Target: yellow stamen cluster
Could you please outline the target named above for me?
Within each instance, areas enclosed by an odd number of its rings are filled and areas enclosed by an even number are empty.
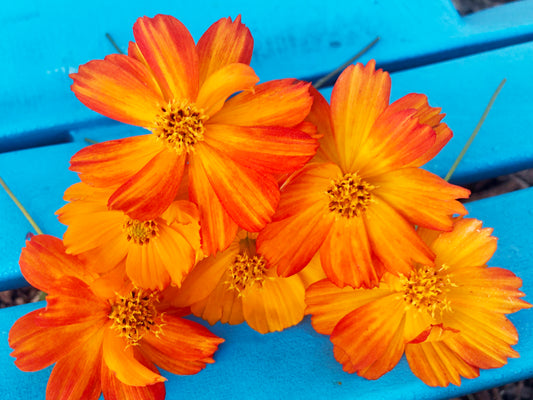
[[[125,233],[128,241],[132,241],[137,244],[143,245],[149,243],[150,239],[154,237],[158,236],[158,227],[156,222],[152,220],[144,221],[135,220],[128,217],[123,225],[123,230]]]
[[[347,218],[359,217],[363,214],[372,201],[372,191],[376,187],[361,179],[357,174],[351,173],[347,173],[341,178],[332,182],[326,193],[330,199],[329,206],[329,211],[336,213],[340,216]]]
[[[447,272],[449,267],[444,264],[438,269],[425,265],[420,266],[412,272],[409,277],[401,276],[400,280],[403,286],[403,298],[408,307],[415,307],[421,312],[428,312],[434,319],[437,310],[441,315],[445,311],[451,311],[451,305],[446,295],[452,287],[456,286],[452,281],[450,276]]]
[[[242,292],[247,288],[256,286],[261,287],[265,278],[265,275],[267,271],[266,264],[266,260],[260,255],[249,256],[246,252],[240,252],[235,258],[234,262],[231,264],[229,273],[230,279],[228,282],[230,290],[236,290],[242,297]]]
[[[152,331],[155,335],[159,335],[162,331],[162,326],[160,322],[162,317],[156,309],[156,305],[159,301],[157,293],[139,289],[135,289],[124,296],[119,296],[117,302],[112,305],[112,310],[108,317],[113,321],[111,328],[116,330],[120,336],[125,338],[129,345],[136,345],[148,331]]]
[[[168,146],[180,154],[184,152],[188,153],[194,150],[194,145],[198,142],[204,140],[204,134],[205,130],[204,123],[208,118],[203,112],[203,110],[185,100],[178,101],[173,99],[166,105],[160,108],[161,112],[157,115],[152,132]]]

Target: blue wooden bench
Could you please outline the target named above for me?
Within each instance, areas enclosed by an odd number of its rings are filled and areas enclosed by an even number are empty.
[[[86,144],[85,137],[98,141],[133,135],[140,130],[111,121],[83,107],[70,91],[68,74],[87,61],[115,52],[104,33],[110,33],[124,50],[132,38],[131,27],[138,16],[165,13],[178,17],[197,37],[218,18],[240,14],[255,36],[255,50],[252,65],[262,80],[285,77],[314,79],[336,68],[378,35],[382,40],[360,60],[376,59],[380,66],[392,72],[392,99],[414,91],[427,94],[431,105],[442,107],[448,124],[456,134],[449,144],[427,167],[443,177],[470,134],[495,88],[504,76],[508,80],[479,135],[451,180],[459,185],[533,167],[533,112],[533,0],[520,1],[460,18],[450,1],[344,0],[331,5],[319,0],[270,1],[268,5],[245,0],[188,2],[94,1],[84,3],[56,0],[46,4],[30,0],[5,3],[0,16],[0,174],[46,233],[61,236],[65,228],[57,222],[54,212],[63,205],[62,192],[78,178],[68,170],[69,158]],[[346,374],[333,357],[330,339],[314,332],[308,320],[281,333],[261,335],[245,326],[214,325],[213,332],[227,339],[215,356],[216,362],[195,376],[180,377],[167,375],[167,399],[196,398],[268,399],[279,398],[323,398],[350,399],[365,396],[374,399],[414,399],[454,397],[533,376],[533,315],[527,310],[510,316],[521,337],[515,349],[522,355],[501,369],[482,371],[479,379],[463,380],[462,387],[428,388],[410,372],[405,360],[377,382]],[[499,239],[499,248],[489,264],[508,268],[523,278],[526,300],[532,302],[533,286],[532,260],[533,188],[470,203],[467,207],[471,216],[483,220]],[[6,338],[14,320],[44,303],[0,309],[0,390],[4,400],[43,398],[50,369],[35,373],[23,373],[14,366]],[[0,190],[0,291],[27,285],[18,268],[18,257],[31,227],[5,193]],[[322,91],[328,97],[330,88]]]

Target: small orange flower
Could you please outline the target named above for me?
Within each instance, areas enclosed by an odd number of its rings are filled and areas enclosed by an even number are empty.
[[[258,231],[271,219],[279,200],[279,192],[275,176],[301,168],[315,153],[318,143],[305,132],[313,133],[310,123],[302,123],[311,108],[312,98],[309,93],[309,84],[290,79],[269,82],[256,86],[259,79],[249,65],[252,56],[253,40],[249,31],[238,19],[221,19],[209,28],[196,45],[187,29],[176,18],[158,14],[155,18],[141,17],[132,28],[136,42],[130,44],[128,55],[114,54],[81,66],[78,73],[70,75],[74,81],[72,89],[80,101],[90,108],[113,119],[148,129],[151,134],[96,144],[80,151],[71,159],[71,168],[79,173],[84,182],[99,187],[119,186],[109,198],[109,207],[123,211],[134,219],[149,220],[158,217],[173,202],[187,164],[190,200],[197,204],[200,212],[203,245],[209,254],[227,248],[239,226],[250,231]]]
[[[412,268],[411,260],[425,264],[431,263],[434,255],[418,237],[413,225],[447,231],[452,227],[451,214],[466,214],[465,208],[455,199],[469,196],[469,190],[446,183],[440,178],[418,167],[434,156],[451,137],[451,131],[441,120],[440,109],[430,108],[424,96],[412,94],[389,105],[390,76],[381,70],[375,71],[375,64],[372,60],[365,68],[360,64],[348,67],[338,79],[333,89],[330,107],[320,94],[314,90],[315,99],[309,119],[323,135],[317,157],[294,176],[283,189],[279,207],[272,220],[258,236],[258,250],[277,268],[280,275],[289,276],[300,270],[320,250],[321,263],[328,278],[339,286],[370,287],[377,285],[384,272],[409,274]]]
[[[423,229],[419,230],[420,236],[436,255],[435,264],[415,264],[412,273],[398,276],[386,273],[378,287],[371,289],[340,288],[325,279],[310,286],[306,294],[307,312],[311,314],[313,326],[318,332],[329,335],[334,345],[334,355],[348,373],[356,372],[367,379],[376,379],[393,368],[405,352],[411,371],[428,385],[435,386],[460,385],[461,376],[472,379],[478,376],[480,368],[498,368],[507,363],[507,358],[519,356],[510,346],[517,343],[518,336],[515,328],[505,315],[532,306],[519,298],[525,295],[519,290],[522,281],[511,272],[501,268],[487,268],[486,264],[496,249],[496,239],[491,235],[492,229],[482,227],[482,222],[474,219],[456,219],[453,231],[444,233]]]
[[[246,232],[241,230],[228,248],[215,256],[211,256],[198,263],[187,277],[180,290],[175,290],[176,294],[172,303],[179,307],[191,307],[192,313],[213,324],[219,321],[223,323],[238,324],[246,321],[251,328],[261,333],[280,331],[298,323],[303,319],[305,307],[305,290],[308,285],[325,277],[318,262],[312,263],[298,274],[287,278],[278,277],[274,269],[269,268],[264,258],[255,249],[255,239],[257,234]]]
[[[40,235],[32,238],[21,254],[20,264],[23,275],[32,285],[48,293],[46,308],[34,311],[19,319],[13,326],[9,335],[9,344],[14,350],[11,355],[16,357],[15,364],[23,371],[37,371],[55,363],[48,383],[46,399],[97,400],[103,391],[105,399],[140,399],[161,400],[165,398],[164,378],[158,372],[154,363],[175,374],[195,374],[213,361],[212,357],[222,340],[197,323],[182,318],[182,311],[170,307],[164,292],[138,289],[118,278],[98,278],[85,269],[83,262],[75,256],[67,255],[61,241],[51,236]]]
[[[71,202],[57,211],[60,221],[68,226],[63,238],[67,253],[83,256],[87,261],[87,266],[97,273],[107,272],[124,261],[127,275],[137,287],[162,290],[171,283],[180,286],[183,279],[195,264],[200,248],[200,231],[198,211],[193,203],[186,201],[174,201],[162,215],[152,220],[140,221],[129,217],[119,210],[108,210],[107,203],[109,196],[113,193],[113,189],[98,189],[83,183],[79,183],[72,186],[65,192],[64,199]]]

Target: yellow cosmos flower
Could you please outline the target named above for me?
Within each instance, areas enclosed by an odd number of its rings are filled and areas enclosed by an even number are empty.
[[[47,386],[46,399],[97,400],[103,392],[105,399],[163,400],[165,396],[164,377],[160,375],[155,364],[173,373],[184,375],[195,374],[214,361],[212,357],[218,346],[223,340],[214,335],[201,325],[182,318],[184,312],[171,307],[164,292],[139,289],[124,281],[123,275],[98,278],[89,272],[81,259],[67,254],[61,240],[44,234],[32,238],[21,254],[20,264],[23,275],[33,286],[47,292],[47,307],[33,311],[16,321],[9,334],[9,344],[14,350],[11,355],[16,358],[15,364],[23,371],[36,371],[54,364]]]
[[[318,144],[309,134],[315,131],[309,123],[302,123],[311,108],[312,98],[309,93],[309,84],[290,79],[279,80],[256,85],[259,79],[249,65],[252,56],[253,40],[249,30],[237,19],[221,19],[210,27],[196,44],[184,25],[172,16],[158,15],[153,18],[141,17],[133,27],[135,42],[130,44],[128,55],[114,54],[81,66],[78,73],[72,74],[72,89],[80,101],[93,110],[116,120],[148,129],[150,134],[96,144],[80,151],[71,159],[71,169],[80,173],[81,180],[96,187],[116,187],[109,200],[109,208],[123,211],[136,220],[151,220],[157,218],[174,200],[188,164],[189,199],[197,204],[200,211],[203,247],[210,254],[227,247],[240,227],[250,231],[259,231],[271,218],[280,199],[276,176],[301,168],[315,154]]]
[[[298,323],[303,319],[305,307],[305,289],[308,285],[325,277],[318,262],[313,262],[298,274],[287,278],[278,277],[274,269],[270,268],[262,255],[256,251],[255,242],[256,234],[241,230],[228,248],[215,256],[211,256],[198,263],[187,277],[180,290],[174,289],[176,294],[172,303],[176,306],[183,307],[190,306],[192,313],[206,320],[211,324],[218,322],[233,324],[239,324],[246,321],[251,328],[261,333],[280,331]]]
[[[109,196],[113,193],[113,189],[97,189],[82,182],[72,186],[65,192],[64,199],[71,202],[56,212],[60,221],[68,226],[63,239],[68,253],[78,255],[86,260],[88,268],[98,273],[104,273],[120,264],[125,266],[125,271],[134,284],[142,288],[162,290],[171,283],[180,286],[184,278],[194,265],[200,250],[200,231],[198,211],[195,205],[188,201],[174,201],[162,215],[151,220],[141,221],[131,218],[119,210],[109,210],[107,206]]]
[[[453,213],[466,214],[466,209],[455,199],[469,196],[468,190],[448,183],[419,167],[434,156],[451,137],[451,131],[441,120],[440,110],[429,106],[424,96],[414,94],[406,96],[389,105],[390,76],[381,70],[375,71],[375,64],[372,60],[366,67],[360,64],[348,67],[338,79],[333,89],[330,107],[318,92],[314,92],[315,99],[309,119],[323,135],[317,157],[297,174],[283,187],[280,203],[272,222],[265,227],[258,236],[258,249],[272,265],[276,266],[280,275],[289,276],[300,270],[320,250],[321,263],[328,278],[339,286],[370,287],[377,285],[384,272],[409,274],[412,268],[412,260],[424,264],[432,263],[434,255],[415,232],[414,225],[445,231],[451,230]]]
[[[334,355],[348,373],[356,372],[367,379],[376,379],[393,368],[405,352],[411,371],[428,385],[435,386],[460,385],[461,376],[468,378],[478,377],[480,368],[497,368],[507,363],[507,358],[519,356],[511,347],[518,341],[517,331],[505,315],[532,306],[519,298],[525,295],[519,290],[522,281],[508,270],[494,267],[488,268],[486,264],[496,249],[496,239],[491,235],[492,229],[482,227],[482,222],[474,219],[456,219],[452,232],[441,233],[424,229],[419,230],[421,238],[436,254],[435,262],[430,264],[414,264],[412,273],[398,276],[386,273],[378,287],[371,289],[340,288],[325,279],[309,287],[305,298],[314,328],[321,333],[328,334],[334,345]]]

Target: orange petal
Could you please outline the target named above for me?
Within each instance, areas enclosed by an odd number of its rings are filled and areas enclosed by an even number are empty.
[[[200,142],[195,147],[196,153],[192,159],[191,168],[197,168],[200,164],[209,180],[205,183],[211,186],[225,210],[236,224],[247,231],[256,232],[263,228],[273,215],[279,200],[279,191],[277,183],[273,177],[255,171],[234,161],[224,154],[211,147],[204,142]]]
[[[329,280],[325,279],[314,284],[309,287],[306,292],[306,303],[307,305],[306,314],[312,314],[312,323],[315,330],[320,333],[330,335],[337,324],[343,317],[352,311],[370,302],[391,294],[391,291],[385,288],[375,288],[371,290],[365,289],[355,289],[348,287],[340,288]]]
[[[463,268],[474,266],[483,266],[488,262],[496,250],[497,246],[497,238],[491,235],[494,229],[490,228],[482,228],[482,221],[468,218],[454,220],[454,229],[450,232],[443,233],[432,243],[431,248],[437,255],[437,262],[440,264],[445,264],[459,271]]]
[[[309,83],[292,79],[284,79],[266,82],[256,86],[253,90],[240,93],[229,99],[221,110],[211,119],[209,123],[226,124],[245,126],[275,126],[292,127],[303,121],[310,111],[313,100],[309,93]]]
[[[83,264],[79,258],[66,254],[64,245],[60,239],[47,235],[36,235],[30,240],[22,250],[19,262],[22,273],[28,282],[33,286],[48,293],[61,291],[60,279],[66,276],[74,277],[88,283],[95,279],[96,275],[86,271]]]
[[[426,95],[411,93],[397,100],[387,108],[387,112],[394,113],[400,110],[411,109],[416,109],[415,117],[422,123],[432,127],[436,134],[436,140],[432,147],[420,157],[413,161],[409,166],[420,166],[426,163],[438,154],[442,148],[446,145],[453,135],[451,130],[446,124],[441,122],[445,115],[440,113],[441,108],[430,107]]]
[[[118,188],[109,199],[108,205],[110,209],[121,210],[133,219],[142,220],[151,220],[160,216],[170,205],[174,199],[179,187],[186,159],[186,154],[178,155],[171,150],[166,150],[159,153],[138,172],[131,178]]]
[[[101,371],[101,381],[103,394],[105,399],[122,400],[164,400],[166,393],[164,383],[161,382],[145,386],[132,386],[125,384],[119,380],[114,372],[108,368],[106,364],[102,362]],[[157,373],[157,369],[138,351],[136,351],[136,359],[155,373]]]
[[[236,235],[238,227],[228,214],[219,200],[210,183],[205,170],[201,163],[195,161],[194,157],[190,160],[189,173],[189,192],[190,200],[198,206],[200,216],[200,220],[202,244],[202,249],[207,255],[215,253],[228,247]]]
[[[462,359],[461,356],[449,348],[445,342],[439,341],[437,342],[426,342],[418,344],[408,344],[405,351],[406,357],[412,372],[425,383],[430,386],[447,386],[451,383],[458,386],[460,385],[460,377],[463,376],[471,379],[479,376],[479,369],[469,364]]]
[[[436,134],[429,126],[420,124],[415,116],[416,110],[411,109],[399,111],[393,114],[385,112],[379,116],[372,127],[371,133],[360,150],[358,159],[352,165],[352,169],[360,169],[361,176],[370,177],[384,173],[391,170],[407,166],[427,152],[434,145]]]
[[[159,111],[158,104],[163,101],[162,94],[154,84],[150,70],[143,64],[132,57],[116,54],[108,55],[104,60],[94,60],[79,67],[79,72],[70,75],[74,82],[71,87],[78,99],[89,108],[106,116],[125,123],[145,127],[150,127]]]
[[[291,182],[284,192],[273,222],[267,225],[259,234],[257,241],[257,249],[277,270],[281,276],[289,276],[298,272],[306,266],[319,249],[327,235],[335,217],[328,210],[328,198],[325,194],[332,178],[340,174],[339,168],[333,164],[309,164]]]
[[[134,36],[138,47],[154,75],[166,100],[179,99],[195,100],[198,92],[198,57],[194,41],[186,27],[174,17],[166,15],[157,15],[153,18],[143,17],[138,19],[133,28]]]
[[[213,24],[202,36],[197,44],[197,49],[200,69],[199,76],[201,84],[212,74],[221,68],[229,64],[236,63],[250,64],[253,50],[253,39],[249,29],[242,23],[240,14],[233,22],[230,18],[223,18]]]
[[[395,344],[398,333],[403,339],[403,328],[405,317],[403,312],[404,304],[402,300],[398,300],[396,295],[392,294],[361,306],[344,317],[335,327],[330,337],[335,347],[342,349],[349,358],[352,368],[359,372],[371,366],[378,360],[383,359],[381,365],[381,371],[373,370],[373,375],[382,375],[394,367],[403,353],[403,341],[391,349],[391,344]]]
[[[390,76],[381,70],[375,71],[375,61],[371,60],[365,67],[361,64],[348,66],[339,77],[334,86],[331,97],[331,112],[334,129],[335,139],[339,157],[338,162],[344,172],[350,171],[355,160],[361,152],[362,146],[365,142],[375,121],[388,105],[390,92]]]
[[[150,243],[142,245],[133,243],[129,247],[126,262],[126,273],[131,280],[136,286],[154,290],[162,290],[168,286],[171,281],[170,276],[165,265],[161,259],[158,248],[154,244],[155,240],[151,240]]]
[[[364,219],[357,217],[349,219],[339,218],[334,221],[320,249],[320,257],[322,266],[328,278],[338,286],[341,287],[348,285],[355,288],[364,287],[370,288],[378,285],[380,276],[374,267],[371,253],[371,249],[365,224]]]
[[[261,287],[247,287],[242,294],[243,298],[243,307],[244,317],[249,326],[253,329],[263,334],[276,331],[280,331],[284,329],[297,324],[303,319],[305,307],[304,297],[305,295],[305,289],[302,281],[298,276],[294,275],[287,278],[271,278],[267,277],[263,282]]]
[[[375,196],[375,200],[367,209],[365,213],[365,222],[370,241],[375,254],[381,261],[387,270],[396,275],[401,273],[408,277],[412,269],[412,263],[413,261],[426,265],[431,265],[434,258],[433,253],[418,236],[412,225],[410,225],[407,221],[385,202]]]
[[[202,108],[207,116],[213,116],[223,107],[226,101],[231,95],[244,90],[251,90],[259,80],[253,69],[245,64],[236,63],[223,66],[215,72],[207,77],[200,89],[196,103],[198,107]]]
[[[122,184],[129,179],[140,170],[154,157],[165,148],[156,143],[155,138],[151,135],[142,135],[99,143],[86,147],[75,154],[71,159],[71,170],[78,172],[82,181],[98,187],[108,187]]]
[[[397,170],[391,171],[376,177],[372,180],[372,184],[376,186],[375,193],[393,207],[408,220],[413,224],[431,229],[442,230],[451,230],[453,224],[451,215],[456,214],[465,215],[467,212],[463,205],[455,199],[460,198],[467,198],[470,194],[469,190],[448,183],[441,178],[424,170],[417,168],[404,168]]]
[[[316,126],[318,135],[320,135],[320,145],[317,154],[313,160],[315,162],[333,162],[339,159],[333,131],[333,126],[331,116],[331,110],[327,100],[312,86],[308,89],[313,98],[313,102],[312,107],[306,120]]]
[[[118,336],[116,332],[109,328],[104,332],[103,347],[103,359],[108,368],[115,373],[117,378],[124,384],[132,386],[142,386],[151,385],[158,382],[164,382],[166,379],[140,360],[137,354],[138,350],[136,346],[128,345],[124,339]]]
[[[46,398],[51,399],[64,400],[79,399],[96,400],[100,398],[101,392],[101,380],[102,348],[103,330],[99,330],[83,346],[76,351],[72,352],[57,362],[53,369],[48,382],[46,392]]]
[[[143,339],[141,346],[143,352],[149,359],[160,367],[172,373],[183,375],[189,375],[197,373],[206,366],[206,363],[213,363],[214,361],[212,357],[218,347],[224,340],[211,333],[208,329],[195,322],[165,314],[164,319],[164,325],[160,334],[156,335],[150,332]]]
[[[255,171],[266,174],[277,174],[291,172],[301,168],[315,154],[318,143],[308,135],[296,129],[281,127],[244,127],[228,125],[209,125],[206,134],[206,141],[213,148],[226,155],[234,161]]]

